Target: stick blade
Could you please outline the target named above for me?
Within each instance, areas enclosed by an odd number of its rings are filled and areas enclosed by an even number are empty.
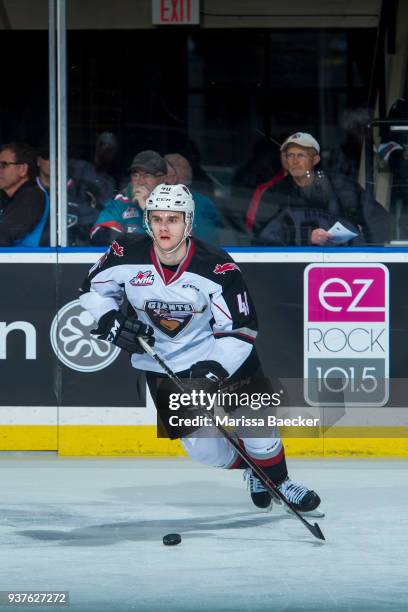
[[[306,523],[310,532],[318,539],[325,541],[325,538],[318,524],[316,523],[314,523],[314,525],[309,524],[311,523]]]

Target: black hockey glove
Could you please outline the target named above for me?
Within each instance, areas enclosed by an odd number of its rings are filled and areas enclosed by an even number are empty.
[[[119,310],[113,310],[104,314],[99,321],[97,329],[91,331],[91,333],[100,339],[111,342],[120,348],[130,353],[137,353],[141,354],[145,352],[137,339],[139,337],[144,338],[150,346],[153,346],[155,341],[152,327],[144,324],[136,319],[125,317]]]
[[[200,361],[194,364],[190,369],[190,378],[201,379],[207,379],[212,382],[218,384],[222,383],[224,379],[228,378],[229,374],[219,362],[208,360],[210,361]]]

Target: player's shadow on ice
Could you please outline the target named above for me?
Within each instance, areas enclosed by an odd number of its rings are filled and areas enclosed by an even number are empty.
[[[183,539],[190,539],[207,536],[216,538],[221,535],[227,537],[224,531],[250,528],[276,524],[282,521],[293,520],[289,515],[282,515],[274,516],[269,513],[261,514],[243,513],[232,514],[227,517],[223,515],[208,517],[199,517],[176,519],[150,520],[136,520],[129,522],[118,522],[91,526],[74,529],[70,531],[58,530],[25,530],[17,531],[16,534],[45,542],[58,542],[62,545],[69,546],[101,546],[112,545],[122,541],[153,541],[161,542],[164,534],[174,532],[180,533]],[[275,538],[272,529],[266,538],[264,530],[262,534],[262,541],[282,540],[282,538]],[[250,541],[253,534],[246,533],[245,540]],[[239,538],[239,535],[231,534],[235,537]],[[255,535],[254,540],[260,539]],[[220,534],[221,529],[224,533]]]
[[[234,486],[226,489],[224,481],[207,483],[186,479],[181,482],[173,482],[167,485],[163,483],[158,484],[140,483],[135,483],[135,486],[113,487],[104,489],[104,494],[116,502],[118,500],[139,505],[144,504],[163,506],[164,498],[166,506],[179,507],[199,507],[203,508],[212,507],[222,507],[239,509],[243,511],[249,507],[253,507],[245,484],[241,481],[238,488]]]

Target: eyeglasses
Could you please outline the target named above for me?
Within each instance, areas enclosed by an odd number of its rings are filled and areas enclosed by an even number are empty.
[[[3,170],[8,167],[12,165],[22,165],[21,162],[2,161],[0,161],[0,162],[0,169]]]
[[[140,172],[136,170],[131,170],[130,173],[132,178],[136,180],[152,180],[161,177],[166,176],[163,174],[154,174],[146,172]]]
[[[307,153],[287,153],[286,155],[286,159],[293,161],[298,160],[303,161],[309,158],[314,157],[314,155],[311,155]]]

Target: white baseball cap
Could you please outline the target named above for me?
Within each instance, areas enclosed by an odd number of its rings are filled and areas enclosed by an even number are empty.
[[[320,146],[316,139],[312,135],[308,133],[301,132],[297,132],[292,135],[288,137],[282,145],[280,150],[283,151],[291,144],[295,144],[307,148],[314,148],[319,155],[320,151]]]

